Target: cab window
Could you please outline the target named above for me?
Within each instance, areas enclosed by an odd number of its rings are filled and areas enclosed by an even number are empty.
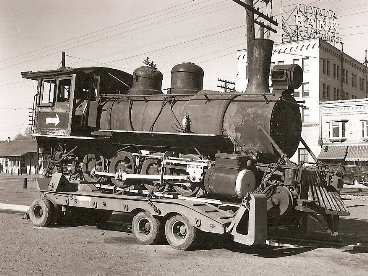
[[[54,102],[54,98],[56,87],[56,83],[55,79],[51,79],[47,80],[43,80],[41,87],[40,102],[41,105],[45,105],[45,104],[49,105],[53,103]]]
[[[71,79],[60,79],[58,82],[58,89],[57,98],[57,102],[65,102],[69,101],[71,86]]]
[[[79,75],[78,80],[75,91],[75,99],[82,100],[88,100],[95,101],[97,97],[97,93],[98,81],[97,79],[90,75]]]

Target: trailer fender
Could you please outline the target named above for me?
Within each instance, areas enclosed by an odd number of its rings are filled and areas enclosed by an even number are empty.
[[[265,194],[250,194],[244,198],[243,202],[236,214],[232,222],[227,230],[234,238],[235,242],[246,245],[260,245],[265,243],[267,236],[267,199]]]

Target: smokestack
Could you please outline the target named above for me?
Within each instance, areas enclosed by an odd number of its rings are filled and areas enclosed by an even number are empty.
[[[65,53],[63,50],[62,54],[62,58],[61,67],[64,68],[65,68]]]
[[[252,51],[247,51],[248,63],[248,84],[245,93],[252,93],[250,94],[258,93],[260,94],[265,93],[269,93],[269,80],[271,60],[273,47],[273,41],[268,39],[255,39],[251,41],[250,40],[250,44]]]

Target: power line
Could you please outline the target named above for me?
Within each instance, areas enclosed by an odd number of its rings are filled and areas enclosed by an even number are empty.
[[[63,44],[64,50],[68,50],[85,46],[96,43],[100,41],[124,34],[128,32],[133,32],[148,26],[154,26],[154,28],[160,27],[157,23],[163,22],[164,15],[180,11],[180,18],[184,15],[192,13],[194,11],[188,11],[185,13],[181,10],[178,9],[170,12],[164,12],[172,9],[177,8],[185,4],[192,3],[187,8],[193,7],[194,6],[198,7],[197,3],[193,4],[192,1],[165,9],[146,15],[121,23],[89,33],[61,42],[36,50],[29,52],[26,57],[21,58],[20,60],[27,59],[31,56],[37,55],[40,50],[44,53],[44,50],[48,49],[54,51],[58,49],[54,47]],[[131,26],[136,28],[128,30],[119,33],[106,36],[106,34],[111,33],[122,28],[126,28]],[[76,46],[70,46],[73,44],[81,42],[92,39],[96,39],[83,44],[79,44]],[[204,11],[209,10],[204,7],[200,7],[195,10]],[[178,19],[178,14],[169,18],[170,19]],[[153,22],[147,22],[157,18],[161,20]],[[103,36],[102,38],[98,38],[99,34]],[[138,25],[143,22],[146,25]],[[153,18],[152,16],[156,14],[159,14]],[[90,37],[87,37],[94,34],[97,35]],[[43,58],[50,55],[42,56],[40,57]],[[115,26],[119,26],[118,28],[114,29]],[[210,7],[213,7],[213,1],[212,4]],[[16,63],[17,66],[21,63]],[[133,21],[139,21],[138,23]],[[204,1],[208,2],[209,0]],[[152,18],[148,18],[151,16]],[[31,55],[29,53],[33,53]],[[20,56],[24,56],[24,54]]]
[[[59,45],[64,44],[67,42],[73,41],[87,36],[103,32],[104,33],[107,31],[115,28],[126,27],[126,24],[140,19],[146,18],[150,16],[164,12],[175,8],[178,7],[184,6],[190,3],[192,4],[189,6],[194,6],[193,1],[188,1],[184,3],[183,3],[164,9],[142,16],[135,18],[110,26],[91,32],[74,37],[64,41],[59,42],[46,46],[42,48],[31,51],[21,54],[17,56],[11,57],[0,62],[3,62],[20,57],[24,56],[28,56],[33,53],[36,52],[43,51],[47,49],[52,48]]]

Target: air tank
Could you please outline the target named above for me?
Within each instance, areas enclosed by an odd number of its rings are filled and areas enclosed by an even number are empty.
[[[161,72],[154,68],[149,66],[143,66],[134,70],[133,75],[133,82],[132,87],[129,92],[130,95],[145,95],[160,94],[162,93],[161,89],[162,85],[163,76]]]
[[[177,64],[172,68],[171,73],[171,94],[195,94],[203,89],[203,82],[204,72],[202,68],[194,63],[187,62],[185,63]]]

